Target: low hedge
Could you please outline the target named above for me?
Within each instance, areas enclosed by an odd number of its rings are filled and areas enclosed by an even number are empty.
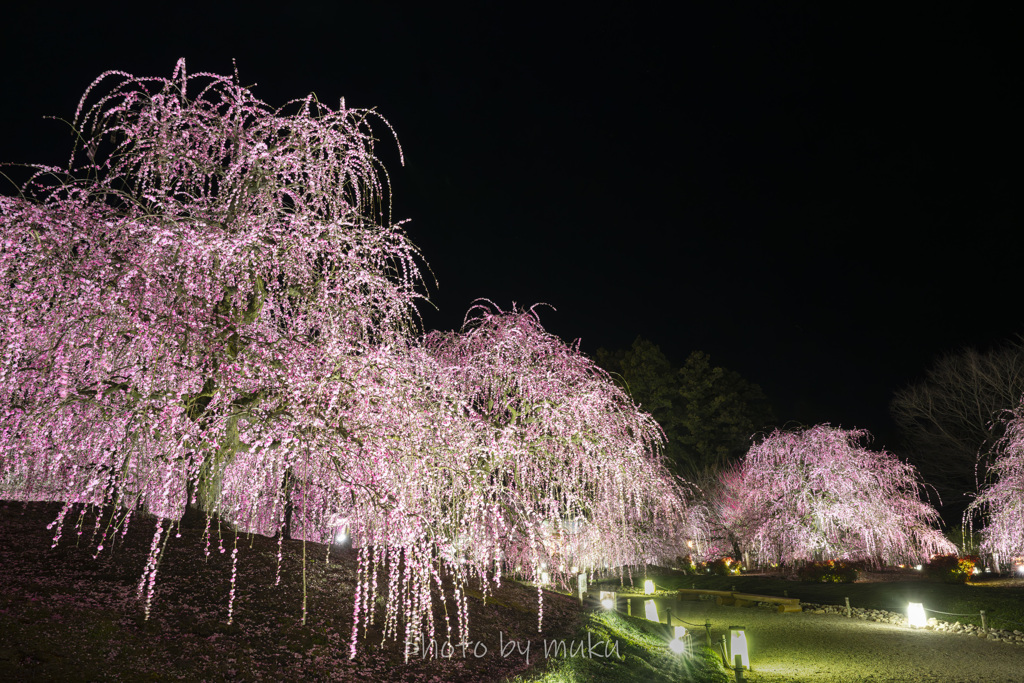
[[[859,563],[850,563],[830,560],[822,562],[809,562],[799,568],[797,574],[801,581],[821,583],[853,583],[858,577],[861,567]]]

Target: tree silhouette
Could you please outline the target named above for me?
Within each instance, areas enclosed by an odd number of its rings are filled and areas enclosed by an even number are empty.
[[[596,359],[662,427],[666,436],[666,458],[671,471],[690,481],[717,477],[718,472],[738,460],[747,450],[755,433],[766,428],[774,419],[770,406],[759,386],[748,382],[735,371],[712,365],[709,355],[700,351],[691,352],[682,367],[675,367],[657,345],[639,336],[630,349],[613,352],[603,349],[597,350]]]
[[[967,495],[977,492],[990,463],[988,456],[1002,435],[1003,424],[998,418],[1003,411],[1015,408],[1024,392],[1024,341],[1018,340],[985,352],[970,348],[941,357],[927,370],[924,379],[896,392],[890,407],[893,416],[903,433],[903,450],[928,482],[936,487],[946,519],[959,519],[968,504]]]

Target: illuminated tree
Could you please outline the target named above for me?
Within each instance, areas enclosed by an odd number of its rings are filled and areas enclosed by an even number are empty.
[[[660,455],[662,435],[652,417],[639,409],[591,359],[542,329],[534,310],[503,313],[482,305],[471,310],[462,334],[429,334],[426,344],[446,368],[466,398],[468,414],[481,432],[474,468],[484,498],[497,505],[508,524],[503,551],[510,562],[521,566],[592,567],[605,563],[617,566],[674,558],[683,534],[693,538],[700,530],[688,528],[683,491],[666,470]]]
[[[741,464],[737,476],[721,489],[728,498],[721,506],[732,511],[727,523],[741,546],[762,561],[790,565],[799,561],[834,559],[865,560],[873,563],[922,562],[935,553],[956,551],[933,526],[938,520],[937,511],[920,499],[921,488],[915,469],[886,451],[871,451],[860,444],[869,434],[864,430],[845,430],[825,424],[786,433],[777,430],[752,447]]]
[[[190,502],[244,530],[273,534],[289,524],[295,537],[322,539],[339,511],[365,502],[387,508],[387,480],[368,464],[357,432],[365,396],[382,382],[376,348],[402,342],[413,324],[418,283],[417,255],[400,226],[382,222],[386,189],[379,179],[367,112],[340,107],[334,111],[310,97],[273,110],[232,79],[209,74],[188,75],[181,61],[169,80],[105,73],[85,92],[74,122],[80,138],[67,169],[39,168],[21,197],[0,199],[2,296],[0,495],[11,499],[67,501],[56,523],[55,543],[71,504],[112,505],[127,516],[140,507],[158,517],[152,555],[140,586],[148,612],[161,538]],[[117,85],[89,105],[95,86],[113,79]]]
[[[310,97],[273,110],[234,79],[211,74],[188,75],[180,61],[170,79],[104,73],[86,92],[73,123],[80,138],[67,169],[39,168],[19,198],[0,198],[0,411],[0,496],[8,499],[65,501],[53,532],[55,545],[73,503],[96,515],[98,553],[109,534],[142,508],[156,517],[152,549],[138,587],[148,616],[162,547],[189,505],[239,531],[323,541],[344,526],[360,551],[351,653],[382,599],[385,637],[403,638],[408,652],[424,632],[434,637],[433,595],[439,591],[455,600],[456,625],[444,614],[448,638],[468,639],[465,581],[499,582],[505,565],[538,579],[542,563],[555,572],[602,563],[631,564],[675,555],[671,539],[687,524],[682,492],[660,464],[658,426],[581,354],[543,331],[533,313],[475,310],[464,333],[412,338],[419,277],[417,251],[380,208],[386,200],[365,111],[326,107]],[[89,105],[95,86],[111,79],[117,84]]]
[[[981,494],[969,507],[966,516],[973,518],[982,517],[986,523],[982,531],[982,549],[988,552],[999,554],[1006,560],[1024,555],[1024,401],[1002,419],[1004,434],[996,446],[995,458],[989,472],[989,480],[983,488]]]

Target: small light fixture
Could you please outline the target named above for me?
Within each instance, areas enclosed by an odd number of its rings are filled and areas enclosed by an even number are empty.
[[[922,603],[909,603],[907,613],[909,626],[917,628],[919,627],[924,628],[927,624],[927,620],[924,608]]]
[[[550,583],[550,579],[549,574],[547,571],[542,571],[541,574],[541,579],[540,583],[544,585],[548,584]]]
[[[646,618],[650,621],[656,622],[660,622],[655,601],[653,600],[645,600],[645,614]]]
[[[747,640],[745,634],[745,627],[741,626],[729,626],[730,640],[730,657],[729,664],[731,669],[735,665],[736,657],[740,656],[740,666],[745,669],[750,668]]]
[[[644,595],[652,595],[654,592],[654,585],[653,580],[647,579],[644,583]]]
[[[599,594],[601,604],[605,609],[610,610],[615,608],[616,599],[615,592],[611,591],[600,591]]]
[[[672,652],[679,654],[686,653],[688,649],[687,644],[688,635],[684,626],[674,626],[674,638],[670,641],[669,646]]]
[[[922,570],[922,566],[921,564],[917,564],[915,567],[915,568],[917,571],[921,571]]]

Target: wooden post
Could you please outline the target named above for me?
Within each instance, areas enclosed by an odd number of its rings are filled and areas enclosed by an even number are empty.
[[[850,601],[848,597],[847,598],[846,596],[845,601],[847,616],[848,618],[852,618],[852,609],[851,611]]]
[[[734,660],[735,668],[732,670],[736,672],[736,680],[740,683],[745,680],[743,677],[743,669],[742,658],[737,654]]]
[[[627,615],[631,617],[631,609],[632,599],[629,597],[626,598],[627,606]]]
[[[743,676],[743,667],[741,661],[741,655],[737,654],[734,659],[735,680],[741,683],[745,680]]]
[[[982,628],[982,632],[987,632],[987,627],[986,614],[985,610],[981,610],[980,612]]]

